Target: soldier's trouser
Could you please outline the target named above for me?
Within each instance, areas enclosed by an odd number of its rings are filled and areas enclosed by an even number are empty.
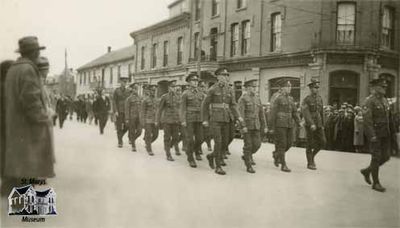
[[[229,138],[229,133],[230,127],[228,122],[211,122],[210,125],[210,130],[212,134],[214,141],[214,150],[212,154],[215,159],[216,165],[216,167],[221,167],[221,162],[224,151],[227,146]]]
[[[154,123],[146,123],[145,126],[145,131],[144,138],[146,146],[147,151],[151,151],[151,145],[158,137],[158,132],[159,132],[157,127],[156,127]]]
[[[201,144],[203,140],[202,138],[203,132],[203,127],[201,122],[189,122],[188,124],[187,122],[186,133],[186,140],[187,149],[186,153],[188,157],[188,160],[194,160],[193,155],[193,153],[199,154],[201,148]]]
[[[65,120],[66,118],[66,114],[59,114],[59,127],[62,128]]]
[[[212,135],[210,131],[210,128],[208,127],[204,127],[203,125],[203,142],[205,141],[207,145],[210,149],[211,145],[211,143]]]
[[[225,144],[225,148],[223,152],[225,153],[229,150],[229,146],[232,141],[233,141],[235,133],[235,123],[234,121],[230,121],[229,123],[228,136],[228,140],[226,146]]]
[[[142,127],[141,129],[139,117],[132,119],[128,122],[128,130],[129,128],[128,136],[132,144],[132,146],[134,146],[135,140],[140,136],[142,132]]]
[[[286,164],[285,157],[285,153],[291,148],[293,140],[293,128],[289,128],[277,127],[275,130],[275,140],[276,152],[278,156],[279,156],[281,160],[281,164],[284,165]]]
[[[389,160],[390,158],[390,137],[381,137],[377,139],[377,142],[369,142],[370,148],[371,157],[371,161],[370,165],[367,169],[371,171],[372,178],[374,183],[379,183],[379,167]]]
[[[117,117],[116,118],[115,126],[116,126],[118,142],[120,144],[122,144],[122,139],[125,134],[126,133],[128,129],[125,123],[125,117],[124,113],[119,113]]]
[[[243,153],[246,161],[247,163],[250,159],[251,155],[257,152],[261,145],[261,137],[260,130],[248,130],[248,132],[243,134],[244,140]]]
[[[167,153],[171,152],[170,151],[170,148],[174,145],[179,141],[179,124],[175,123],[171,124],[169,123],[165,123],[164,125],[163,123],[164,137],[164,148]]]
[[[314,131],[312,130],[310,126],[306,126],[306,130],[307,142],[306,151],[307,161],[309,164],[314,162],[314,158],[319,151],[325,146],[326,142],[325,133],[323,129],[322,128],[318,128]]]
[[[99,125],[100,133],[103,133],[104,131],[104,129],[106,125],[108,117],[108,114],[106,113],[104,114],[100,114],[98,115]]]
[[[187,148],[186,133],[187,135],[186,128],[180,125],[179,128],[179,135],[177,144],[178,143],[180,142],[178,141],[182,141],[182,146],[183,148]]]

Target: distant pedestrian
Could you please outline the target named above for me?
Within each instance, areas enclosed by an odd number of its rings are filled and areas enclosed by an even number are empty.
[[[111,106],[109,98],[104,95],[105,94],[101,92],[103,91],[99,91],[95,100],[93,103],[93,109],[95,116],[99,117],[98,118],[99,124],[98,122],[100,133],[101,134],[105,133],[104,132],[104,129],[107,123],[108,118],[108,114],[110,110]]]
[[[354,120],[354,135],[353,142],[355,149],[356,152],[359,153],[363,151],[364,141],[364,120],[362,111],[361,107],[357,106],[355,108],[356,114]]]
[[[67,100],[66,100],[64,95],[60,95],[62,96],[58,99],[56,106],[56,111],[58,116],[59,122],[59,128],[62,129],[64,125],[64,123],[67,117],[68,113],[68,107]]]

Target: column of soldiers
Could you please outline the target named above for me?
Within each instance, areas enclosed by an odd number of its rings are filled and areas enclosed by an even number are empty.
[[[308,86],[311,92],[302,100],[300,113],[291,94],[291,83],[286,78],[278,82],[280,89],[271,98],[268,118],[265,117],[260,98],[256,90],[258,86],[257,80],[249,80],[244,83],[245,90],[239,99],[237,104],[233,89],[229,84],[229,71],[225,68],[218,68],[215,73],[217,82],[206,90],[196,73],[191,73],[186,77],[187,87],[182,94],[177,93],[176,79],[168,82],[168,92],[158,100],[155,95],[157,85],[143,85],[143,97],[138,96],[137,83],[131,84],[132,90],[126,89],[126,80],[122,79],[120,88],[116,89],[114,93],[114,111],[117,117],[116,125],[118,140],[118,146],[122,148],[122,137],[129,129],[129,138],[132,145],[132,150],[136,151],[135,141],[141,134],[143,127],[145,131],[144,138],[148,154],[153,156],[152,144],[158,137],[159,128],[164,129],[164,149],[168,161],[174,161],[170,150],[175,147],[175,154],[180,155],[177,145],[181,133],[189,166],[193,168],[197,167],[196,161],[202,160],[201,146],[205,141],[211,153],[206,155],[209,166],[216,174],[223,175],[227,173],[221,168],[227,165],[224,161],[229,153],[229,145],[233,138],[233,134],[237,125],[243,136],[244,142],[242,159],[247,172],[255,173],[253,156],[259,149],[261,145],[261,135],[267,133],[274,136],[275,149],[272,153],[274,164],[284,172],[291,172],[286,162],[286,153],[293,144],[294,137],[293,131],[301,124],[299,116],[301,114],[305,121],[304,125],[307,138],[307,143],[305,155],[307,169],[316,170],[316,155],[326,143],[324,124],[325,120],[322,98],[319,94],[319,81],[312,79]],[[365,116],[364,122],[367,138],[371,143],[372,158],[370,166],[360,171],[366,181],[375,190],[382,192],[386,189],[381,186],[378,175],[380,166],[386,162],[390,156],[388,147],[390,138],[394,131],[390,124],[390,118],[389,105],[384,97],[385,89],[385,82],[381,80],[370,82],[374,92],[366,101],[363,111]],[[214,139],[214,148],[210,148],[210,138]]]

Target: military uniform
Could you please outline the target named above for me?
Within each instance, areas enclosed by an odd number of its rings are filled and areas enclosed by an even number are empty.
[[[157,107],[158,103],[153,93],[149,91],[149,94],[144,97],[141,103],[140,116],[140,120],[141,122],[144,126],[145,131],[144,138],[146,146],[146,149],[149,154],[149,155],[153,155],[151,144],[158,138],[158,126],[155,125]],[[145,86],[144,90],[145,89],[149,89],[150,90],[152,89]]]
[[[300,122],[297,113],[297,109],[291,96],[287,94],[282,93],[274,100],[271,112],[271,128],[274,130],[275,136],[276,156],[281,164],[282,171],[290,172],[286,165],[285,157],[285,153],[289,150],[292,145],[293,139],[293,132],[296,122],[297,124]]]
[[[182,101],[181,105],[180,112],[181,123],[185,123],[186,127],[185,126],[186,140],[187,146],[186,153],[188,157],[189,162],[192,167],[196,167],[196,164],[194,160],[193,153],[196,153],[196,160],[201,160],[200,153],[203,134],[203,127],[201,119],[201,104],[204,98],[204,94],[196,88],[192,87],[185,91],[182,96]]]
[[[380,185],[379,176],[379,167],[381,166],[390,159],[390,146],[391,136],[394,132],[394,128],[390,126],[391,120],[390,110],[388,102],[384,95],[376,93],[367,98],[363,107],[364,123],[364,130],[368,141],[369,141],[371,156],[371,161],[369,167],[360,171],[364,176],[366,181],[370,184],[369,175],[371,174],[373,179],[372,188],[382,192],[386,190]],[[371,82],[373,85],[384,86],[386,82],[376,79]]]
[[[58,116],[59,120],[59,127],[62,128],[65,120],[67,118],[68,112],[67,107],[68,109],[67,100],[66,102],[65,98],[61,98],[57,101],[56,108],[56,112]]]
[[[231,119],[230,112],[231,111],[235,118],[239,118],[239,114],[236,101],[234,95],[232,91],[226,84],[216,83],[209,89],[205,98],[202,104],[202,121],[209,121],[210,131],[212,132],[215,144],[213,153],[208,155],[207,158],[209,160],[210,166],[212,169],[215,160],[216,168],[216,173],[224,175],[226,173],[221,169],[222,157],[224,151],[228,144],[229,136],[229,132],[230,128],[229,123]]]
[[[173,159],[170,152],[170,148],[178,142],[179,138],[179,130],[180,126],[179,113],[179,103],[180,98],[173,92],[168,92],[161,97],[160,103],[158,109],[156,118],[156,122],[162,124],[164,132],[164,147],[167,157],[168,161],[173,161]]]
[[[307,162],[307,167],[310,169],[316,169],[315,163],[314,159],[316,155],[325,144],[326,142],[324,128],[324,123],[323,102],[321,96],[317,94],[310,94],[303,99],[302,106],[302,113],[305,120],[305,127],[307,138],[306,154]],[[309,84],[310,87],[318,86],[316,81]],[[312,126],[315,126],[315,129],[312,129]]]
[[[238,102],[240,114],[244,120],[244,126],[247,130],[243,132],[244,141],[243,152],[244,156],[242,157],[245,163],[248,172],[252,173],[256,172],[252,169],[251,158],[253,154],[257,152],[261,145],[261,133],[260,131],[262,126],[266,127],[266,122],[263,109],[261,103],[261,101],[259,97],[253,93],[247,92],[243,93]],[[252,80],[248,83],[251,84]]]
[[[128,129],[125,123],[125,100],[129,97],[130,93],[128,89],[123,87],[118,87],[120,88],[116,88],[113,94],[113,105],[112,105],[114,114],[115,113],[119,113],[117,114],[115,123],[117,132],[118,144],[119,147],[122,147],[123,142],[122,139],[124,135],[127,131]]]
[[[133,93],[126,99],[125,104],[125,115],[126,119],[125,120],[128,126],[129,131],[128,134],[132,147],[132,151],[136,151],[136,147],[135,140],[140,136],[142,132],[142,128],[140,120],[140,115],[141,99],[137,93]]]

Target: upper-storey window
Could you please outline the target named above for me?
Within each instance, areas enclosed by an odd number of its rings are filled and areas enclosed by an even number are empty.
[[[237,0],[237,9],[240,9],[246,7],[246,0]]]
[[[143,70],[145,66],[145,48],[143,45],[141,48],[141,70]]]
[[[282,22],[281,17],[281,13],[275,13],[271,15],[271,51],[281,50],[281,35],[282,31],[281,26]]]
[[[338,44],[354,44],[355,32],[355,21],[356,7],[355,3],[348,2],[344,2],[342,3],[338,3],[337,18],[337,29],[336,40]]]
[[[178,65],[182,64],[183,52],[183,37],[179,37],[177,41],[177,65]]]
[[[211,15],[214,16],[218,15],[220,10],[220,0],[212,0],[212,10]]]
[[[194,3],[195,8],[194,17],[196,21],[200,20],[200,0],[195,0]]]
[[[154,43],[152,47],[152,68],[155,68],[157,65],[157,51],[158,47],[157,43]]]
[[[383,10],[382,19],[382,24],[381,41],[381,45],[388,48],[393,49],[394,47],[394,9],[389,7],[385,7]]]
[[[238,54],[239,44],[239,24],[236,23],[231,25],[231,56],[234,56]]]
[[[243,21],[242,24],[242,47],[241,52],[242,50],[242,55],[244,55],[248,54],[250,46],[250,21]]]

